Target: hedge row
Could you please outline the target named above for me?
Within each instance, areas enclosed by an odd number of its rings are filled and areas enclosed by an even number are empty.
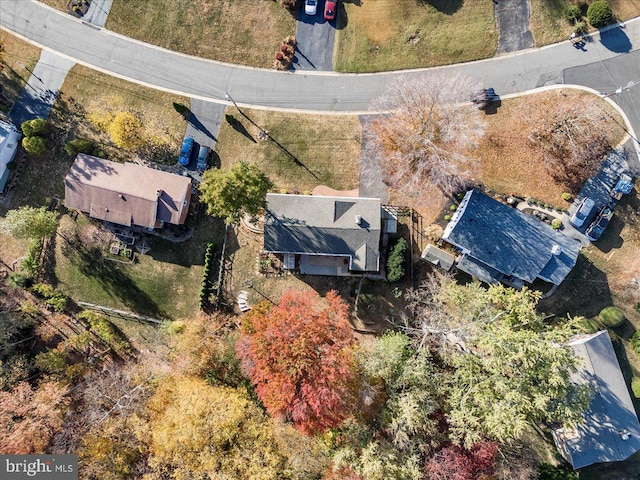
[[[209,280],[212,267],[214,263],[213,255],[216,247],[216,244],[212,242],[208,242],[206,247],[205,258],[202,281],[199,297],[199,305],[200,309],[204,309],[209,302],[209,294],[210,296],[212,286]]]

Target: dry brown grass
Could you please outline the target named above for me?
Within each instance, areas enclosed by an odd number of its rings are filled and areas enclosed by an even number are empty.
[[[356,2],[340,2],[337,24],[338,30],[334,58],[336,71],[362,72],[394,70],[455,63],[493,56],[496,50],[498,36],[494,16],[493,4],[486,0],[469,0],[461,1],[439,0],[420,1],[412,0],[364,0]]]
[[[585,92],[568,90],[555,90],[502,101],[501,105],[496,114],[487,116],[488,127],[486,135],[475,154],[480,160],[478,179],[490,188],[499,192],[524,197],[530,196],[551,204],[560,206],[564,203],[561,197],[566,188],[554,181],[544,168],[540,151],[527,142],[530,128],[523,113],[530,111],[544,103],[571,102],[578,97],[591,96],[594,102],[600,102],[603,108],[620,123],[621,119],[610,106],[599,98]],[[612,119],[611,124],[613,146],[622,138],[624,133],[620,127]]]
[[[295,34],[295,18],[276,2],[272,1],[238,0],[199,0],[179,2],[172,0],[147,0],[143,1],[115,0],[108,18],[106,27],[121,34],[170,49],[197,56],[233,63],[264,67],[271,67],[275,55],[283,38]]]
[[[540,46],[568,39],[572,31],[572,25],[564,18],[564,12],[567,6],[572,4],[577,5],[583,3],[588,3],[583,0],[530,0],[531,8],[530,28],[534,37],[536,46]],[[609,0],[614,14],[618,20],[627,20],[640,15],[640,0]],[[591,31],[597,30],[592,28]]]
[[[0,43],[3,47],[2,62],[0,65],[0,83],[3,87],[3,93],[11,103],[15,102],[30,77],[30,71],[35,67],[40,55],[40,49],[11,35],[4,31],[0,30]]]

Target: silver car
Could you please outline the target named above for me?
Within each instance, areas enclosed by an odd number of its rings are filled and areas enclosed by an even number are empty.
[[[585,196],[580,202],[577,209],[574,214],[570,218],[570,222],[574,227],[579,228],[582,226],[594,207],[596,203],[591,199]]]

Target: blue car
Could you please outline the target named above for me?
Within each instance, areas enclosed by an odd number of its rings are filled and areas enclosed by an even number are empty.
[[[189,165],[194,142],[193,138],[189,137],[185,137],[183,141],[180,153],[179,160],[179,164],[184,166]]]
[[[587,237],[592,241],[597,241],[607,227],[613,215],[613,210],[608,206],[604,206],[600,211],[597,217],[585,232]]]

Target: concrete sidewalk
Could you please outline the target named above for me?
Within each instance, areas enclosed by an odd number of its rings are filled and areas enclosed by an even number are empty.
[[[39,60],[32,72],[27,84],[10,112],[10,118],[13,124],[19,127],[24,121],[36,118],[48,118],[50,111],[56,100],[61,86],[68,72],[75,63],[67,59],[43,50]]]

